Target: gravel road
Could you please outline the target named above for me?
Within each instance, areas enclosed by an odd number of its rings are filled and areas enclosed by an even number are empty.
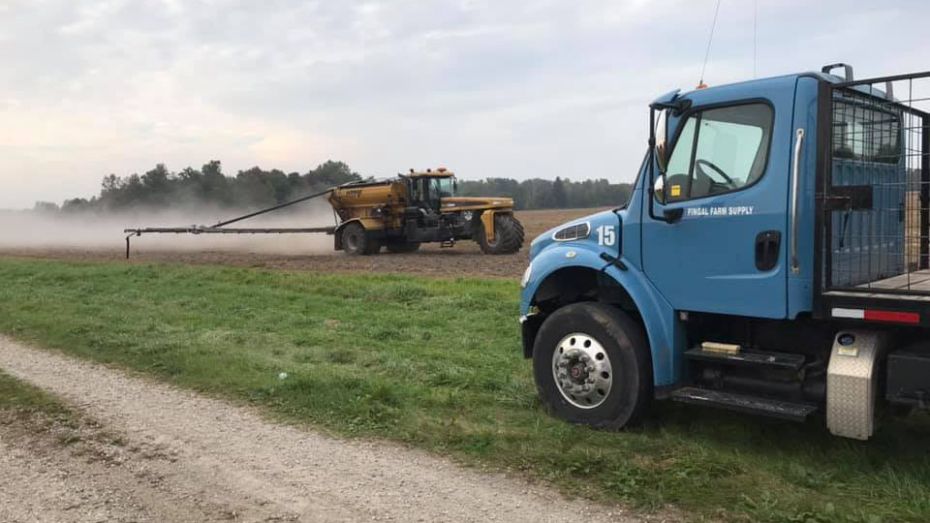
[[[92,422],[81,425],[80,445],[64,445],[47,435],[28,434],[8,424],[0,426],[0,521],[19,521],[499,521],[506,522],[583,521],[587,523],[640,521],[622,509],[564,497],[551,489],[499,474],[469,469],[422,452],[383,442],[343,441],[301,429],[269,422],[255,412],[121,371],[29,347],[0,336],[0,369],[61,397]]]

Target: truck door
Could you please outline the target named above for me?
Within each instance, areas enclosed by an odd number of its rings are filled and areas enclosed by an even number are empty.
[[[653,216],[643,215],[643,269],[655,286],[677,310],[707,312],[757,317],[784,318],[786,314],[787,250],[787,210],[790,164],[791,122],[794,100],[794,80],[775,79],[754,84],[749,98],[735,86],[690,93],[691,107],[670,124],[670,146],[664,187],[658,187]]]

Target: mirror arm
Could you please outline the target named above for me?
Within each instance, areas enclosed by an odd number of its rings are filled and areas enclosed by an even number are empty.
[[[656,110],[662,110],[667,109],[672,110],[675,116],[679,116],[689,109],[693,105],[690,99],[683,98],[676,96],[673,101],[662,103],[656,103],[650,104],[650,108]]]

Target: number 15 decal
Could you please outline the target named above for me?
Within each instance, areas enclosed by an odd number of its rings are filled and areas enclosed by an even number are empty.
[[[615,226],[611,225],[603,225],[598,227],[597,228],[598,244],[604,246],[613,246],[616,242],[616,235]]]

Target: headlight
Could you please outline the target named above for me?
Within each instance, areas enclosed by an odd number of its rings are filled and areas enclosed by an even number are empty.
[[[527,267],[522,277],[521,282],[521,288],[525,288],[528,283],[532,273],[532,261]]]
[[[590,233],[591,228],[590,223],[586,222],[574,224],[560,229],[553,233],[553,240],[562,242],[578,240],[586,238]]]

